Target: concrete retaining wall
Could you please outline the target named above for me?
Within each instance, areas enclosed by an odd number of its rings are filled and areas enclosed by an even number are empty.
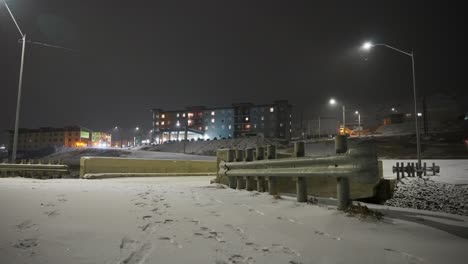
[[[186,173],[188,175],[196,173],[205,173],[208,175],[216,173],[216,161],[201,161],[179,160],[163,160],[141,159],[118,158],[108,157],[82,157],[80,161],[80,177],[82,178],[87,174],[118,173],[132,175],[136,175],[140,173],[155,174],[176,174],[178,175]]]

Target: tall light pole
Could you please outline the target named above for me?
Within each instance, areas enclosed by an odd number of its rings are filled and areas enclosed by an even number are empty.
[[[20,35],[21,35],[22,47],[20,69],[18,87],[17,102],[16,106],[15,121],[12,153],[11,160],[14,164],[17,154],[18,136],[19,124],[21,104],[21,96],[22,86],[23,74],[24,62],[26,42],[26,34],[23,33],[10,9],[5,0],[2,0],[9,14],[17,28]],[[71,51],[75,51],[74,50],[67,48],[59,46],[36,42],[31,42],[31,43],[49,47],[63,49]]]
[[[346,105],[342,104],[342,114],[343,122],[342,120],[343,124],[343,132],[345,135],[346,131],[345,133],[346,116],[345,111],[346,111],[345,108],[345,106]],[[332,105],[336,105],[337,103],[335,99],[333,98],[332,97],[329,101],[329,104]]]
[[[17,28],[22,38],[22,48],[20,68],[18,88],[17,101],[15,119],[14,133],[13,140],[13,144],[11,162],[14,163],[16,159],[18,139],[19,120],[20,114],[21,94],[23,74],[24,62],[25,49],[26,41],[26,34],[23,34],[17,22],[7,4],[5,1],[3,1],[6,8]]]
[[[361,126],[361,117],[359,111],[355,111],[355,114],[358,115],[358,132],[359,130],[358,135],[359,136],[360,136]]]
[[[391,49],[400,53],[408,56],[411,58],[412,68],[413,93],[414,107],[414,111],[415,129],[417,145],[417,153],[418,165],[420,169],[421,167],[421,153],[420,134],[418,122],[417,103],[416,81],[415,80],[415,70],[414,51],[408,52],[399,49],[389,45],[381,43],[377,44],[373,44],[372,42],[366,42],[362,45],[362,49],[367,51],[374,47],[378,46],[382,46]]]

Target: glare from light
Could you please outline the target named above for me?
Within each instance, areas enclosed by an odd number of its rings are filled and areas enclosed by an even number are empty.
[[[391,108],[391,111],[394,112],[396,111],[395,108]]]
[[[361,48],[364,50],[370,50],[374,45],[370,42],[365,42],[362,46]]]
[[[336,104],[336,100],[333,98],[332,97],[329,101],[330,106],[331,105],[335,105]]]
[[[139,129],[139,127],[136,127],[136,131],[140,130]]]
[[[359,114],[359,111],[355,111],[355,114]]]
[[[417,116],[420,117],[422,116],[422,113],[417,113]]]

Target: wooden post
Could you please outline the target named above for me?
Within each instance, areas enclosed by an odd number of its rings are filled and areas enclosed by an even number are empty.
[[[426,162],[424,162],[423,167],[423,175],[426,176],[427,176],[427,167]]]

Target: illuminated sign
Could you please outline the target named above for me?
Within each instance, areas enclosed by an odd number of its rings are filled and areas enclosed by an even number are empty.
[[[85,131],[80,131],[80,138],[84,138],[89,139],[90,135],[90,133]]]

